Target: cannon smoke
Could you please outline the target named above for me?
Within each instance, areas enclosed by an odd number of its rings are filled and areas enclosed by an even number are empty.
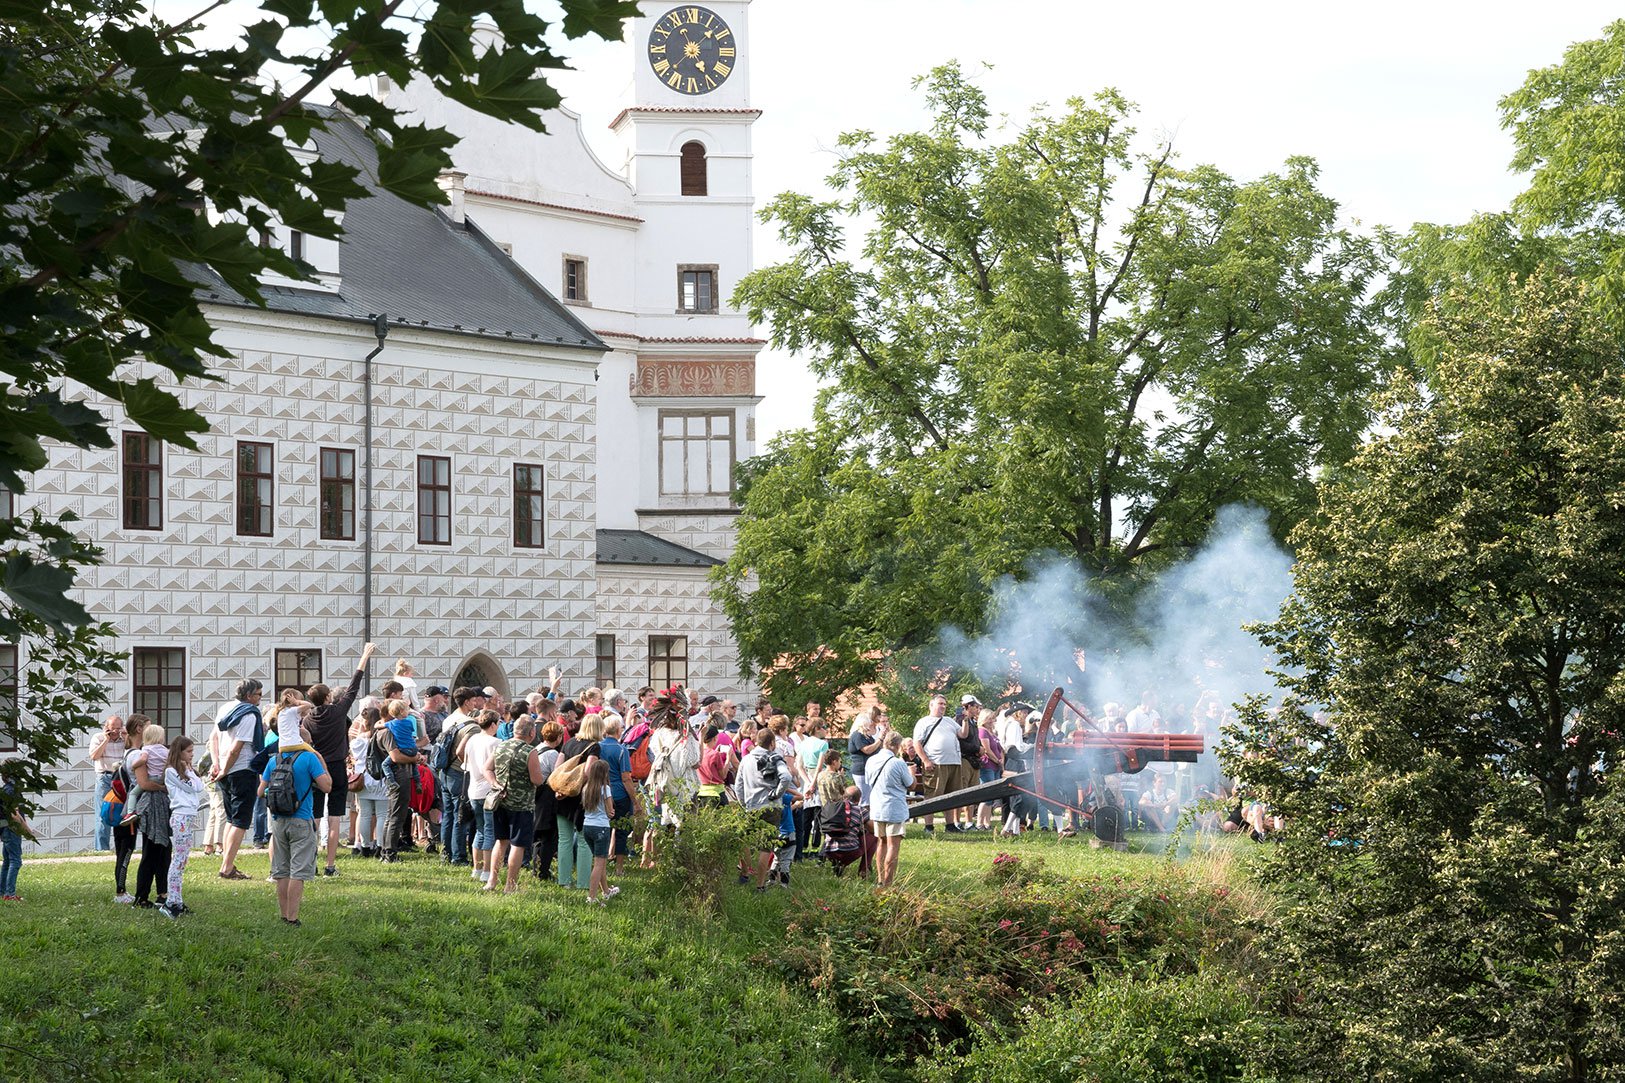
[[[1169,717],[1169,708],[1182,704],[1191,708],[1205,691],[1215,693],[1225,708],[1251,693],[1274,694],[1270,652],[1243,626],[1275,618],[1292,587],[1291,558],[1272,538],[1260,508],[1236,505],[1221,509],[1208,542],[1190,558],[1169,568],[1128,602],[1113,603],[1105,587],[1058,553],[1036,557],[1025,578],[1008,577],[996,586],[986,633],[975,636],[950,627],[940,636],[942,668],[974,676],[986,689],[997,690],[1009,684],[1023,685],[1028,696],[1041,696],[1058,683],[1072,683],[1093,711],[1110,700],[1131,708],[1147,688],[1160,694],[1167,725],[1182,728],[1190,719]],[[1073,659],[1083,649],[1087,666],[1081,675]]]

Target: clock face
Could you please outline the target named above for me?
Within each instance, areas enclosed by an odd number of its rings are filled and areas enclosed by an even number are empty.
[[[684,6],[671,9],[655,21],[647,46],[647,56],[655,73],[670,89],[685,95],[702,95],[720,87],[731,73],[736,63],[737,47],[731,30],[722,18],[704,7]]]

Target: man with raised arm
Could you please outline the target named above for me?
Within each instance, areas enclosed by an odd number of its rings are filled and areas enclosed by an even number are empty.
[[[306,693],[313,710],[305,723],[313,750],[322,760],[327,773],[336,783],[328,790],[317,789],[312,798],[312,818],[319,837],[326,818],[326,858],[324,876],[336,876],[336,857],[348,793],[346,761],[349,750],[348,730],[354,704],[359,694],[368,664],[375,651],[375,644],[366,643],[348,686],[336,697],[330,687],[322,683],[311,686]]]

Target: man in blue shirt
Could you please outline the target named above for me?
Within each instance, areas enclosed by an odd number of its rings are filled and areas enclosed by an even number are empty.
[[[301,726],[298,735],[284,735],[277,746],[276,753],[264,769],[258,793],[262,798],[274,773],[281,764],[291,762],[294,790],[299,800],[298,809],[291,815],[271,814],[272,859],[271,874],[275,880],[282,919],[289,925],[300,926],[298,915],[305,882],[315,878],[317,870],[317,843],[312,792],[331,793],[332,780],[322,760],[310,746],[308,730]]]
[[[612,821],[619,821],[636,815],[640,810],[636,797],[637,784],[631,772],[630,750],[620,742],[624,727],[624,721],[611,713],[607,718],[604,738],[600,744],[600,757],[608,765],[609,781],[614,807],[611,816]],[[614,859],[616,877],[623,875],[628,846],[629,831],[617,828],[612,835],[611,854]]]

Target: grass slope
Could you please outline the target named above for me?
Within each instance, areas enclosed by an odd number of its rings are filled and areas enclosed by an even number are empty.
[[[656,897],[629,872],[622,895],[603,910],[586,907],[581,893],[528,881],[520,897],[481,894],[465,872],[418,855],[391,866],[341,858],[339,878],[309,884],[298,929],[280,923],[263,854],[242,862],[250,882],[218,881],[218,860],[196,856],[187,872],[186,900],[195,912],[178,921],[111,903],[111,863],[26,863],[19,887],[27,902],[0,908],[0,1079],[351,1080],[468,1081],[489,1079],[719,1081],[866,1079],[885,1076],[884,1069],[805,1024],[815,1001],[747,961],[783,935],[784,892],[729,891],[723,920],[702,922]],[[1110,853],[1047,837],[1000,841],[984,836],[924,840],[912,833],[902,849],[902,868],[915,887],[955,894],[981,878],[997,851],[1042,854],[1051,869],[1068,874],[1147,874],[1159,864],[1157,852]],[[831,903],[871,888],[812,867],[798,867],[793,891]]]

